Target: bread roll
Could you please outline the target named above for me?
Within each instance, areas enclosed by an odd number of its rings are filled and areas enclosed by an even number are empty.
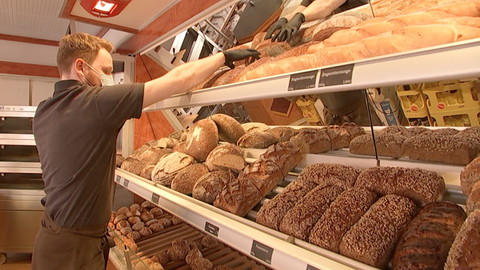
[[[336,186],[323,184],[316,187],[307,194],[292,208],[286,213],[281,222],[279,227],[280,231],[306,241],[309,238],[311,230],[332,202],[343,192],[342,188]]]
[[[314,184],[320,185],[325,184],[338,186],[345,190],[352,188],[354,186],[361,171],[362,170],[351,167],[339,164],[321,163],[317,163],[306,166],[302,171],[296,181],[301,183],[305,183],[306,181],[316,183]]]
[[[253,148],[264,149],[278,142],[276,138],[271,134],[266,132],[249,132],[251,133],[247,133],[238,139],[237,145],[244,148]]]
[[[455,204],[450,202],[434,202],[426,205],[409,224],[406,230],[402,235],[393,255],[392,261],[393,269],[443,269],[450,248],[462,224],[466,218],[465,212],[462,208]]]
[[[151,179],[156,183],[165,186],[169,187],[173,179],[180,170],[194,163],[194,158],[186,154],[178,152],[174,152],[164,156],[156,165],[152,172]]]
[[[217,239],[211,236],[207,235],[206,234],[203,238],[202,236],[201,242],[202,246],[206,247],[207,248],[213,248],[218,246],[218,242]]]
[[[207,166],[200,164],[193,164],[179,171],[174,178],[171,183],[171,188],[174,190],[187,195],[191,195],[194,186],[197,180],[201,178],[201,177],[209,172]]]
[[[466,209],[468,214],[470,214],[475,211],[475,210],[480,209],[480,182],[477,182],[472,188],[470,193],[467,199],[466,204]]]
[[[301,161],[303,157],[301,153],[299,148],[293,143],[288,141],[289,142],[282,142],[269,146],[265,152],[261,156],[260,154],[259,160],[267,161],[271,161],[275,163],[281,170],[284,177]]]
[[[190,250],[190,248],[187,241],[185,240],[174,240],[171,244],[171,246],[168,250],[168,255],[169,253],[170,260],[174,261],[177,260],[184,260]]]
[[[240,147],[233,144],[223,144],[218,146],[210,152],[206,159],[205,163],[210,171],[229,170],[234,171],[238,173],[245,167],[244,150]]]
[[[251,182],[245,179],[232,179],[223,189],[217,197],[214,202],[214,206],[222,209],[239,216],[245,216],[263,197],[255,185]]]
[[[264,203],[258,212],[256,218],[256,222],[263,225],[276,230],[279,230],[280,223],[285,215],[299,200],[301,198],[310,191],[317,185],[312,182],[301,183],[294,181],[287,186],[281,193],[277,195],[272,199]]]
[[[378,198],[376,194],[373,192],[363,188],[353,188],[341,193],[325,212],[313,228],[309,237],[309,242],[334,252],[339,253],[339,246],[343,237],[350,229],[365,213]]]
[[[269,193],[273,188],[277,186],[280,181],[284,179],[283,174],[279,166],[275,162],[268,160],[257,160],[251,164],[246,167],[239,176],[239,179],[242,179],[244,181],[250,181],[257,188],[261,195],[263,197]]]
[[[387,266],[398,239],[408,224],[416,213],[417,209],[415,203],[406,197],[395,195],[386,195],[373,204],[370,208],[350,230],[343,237],[339,247],[340,254],[378,268],[383,269]]]
[[[218,114],[218,113],[211,116],[211,118],[215,123],[217,125],[219,137],[223,141],[235,144],[241,136],[245,135],[245,132],[241,125],[237,120],[230,116],[225,114]]]
[[[201,201],[212,204],[221,191],[224,189],[225,185],[234,180],[236,176],[233,172],[229,171],[215,171],[206,174],[199,179],[195,184],[192,191],[192,197]]]
[[[355,184],[355,187],[363,187],[371,190],[382,196],[389,194],[395,194],[404,196],[409,198],[416,202],[418,205],[422,206],[428,203],[441,200],[446,190],[444,180],[442,176],[435,172],[417,168],[387,167],[372,167],[360,173]]]
[[[331,141],[329,137],[326,133],[325,130],[321,129],[312,128],[310,129],[304,129],[300,130],[299,134],[295,135],[296,136],[291,137],[290,141],[296,145],[301,151],[301,153],[311,153],[313,154],[325,152],[331,150]]]
[[[171,138],[179,141],[180,142],[184,141],[186,139],[186,135],[187,131],[185,130],[179,130],[174,132],[173,132],[170,134],[169,134],[168,138]]]
[[[189,130],[185,143],[185,148],[186,154],[191,156],[198,161],[203,162],[211,151],[217,146],[219,138],[218,137],[218,130],[216,125],[214,121],[208,118],[197,121]]]
[[[462,192],[468,197],[470,195],[472,188],[480,179],[480,157],[476,158],[467,165],[462,171],[460,175],[460,180]]]
[[[449,252],[444,270],[457,270],[478,269],[480,266],[480,253],[478,252],[480,240],[480,210],[477,210],[471,213],[463,224],[455,239]]]

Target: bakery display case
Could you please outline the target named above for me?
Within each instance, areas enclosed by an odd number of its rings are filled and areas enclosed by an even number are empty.
[[[2,106],[0,108],[0,252],[3,256],[3,264],[6,252],[17,253],[29,253],[33,251],[34,239],[43,215],[43,207],[39,201],[44,195],[41,169],[32,131],[32,120],[37,107],[17,106]]]

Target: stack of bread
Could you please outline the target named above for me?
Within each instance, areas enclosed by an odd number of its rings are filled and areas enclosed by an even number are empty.
[[[402,235],[420,208],[441,201],[445,191],[445,184],[443,178],[434,172],[416,168],[386,167],[374,167],[363,171],[347,166],[336,164],[319,163],[306,166],[296,180],[288,185],[281,193],[263,204],[256,217],[258,223],[335,252],[373,266],[384,269],[390,261],[396,246]],[[459,207],[455,207],[459,218],[446,243],[439,240],[446,248],[447,253],[442,253],[442,260],[445,262],[448,251],[463,220],[464,211]],[[446,210],[441,216],[449,215]],[[428,235],[429,239],[435,237]]]
[[[405,158],[424,161],[440,162],[448,164],[465,165],[472,161],[478,154],[480,150],[480,127],[472,127],[461,131],[451,128],[446,128],[431,130],[420,127],[407,128],[402,126],[390,126],[375,132],[375,141],[378,155],[397,158]],[[371,134],[366,134],[355,138],[350,142],[349,149],[352,154],[367,155],[375,155],[374,148],[373,139]]]

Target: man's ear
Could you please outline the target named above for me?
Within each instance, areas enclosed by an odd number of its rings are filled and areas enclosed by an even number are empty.
[[[86,66],[84,61],[79,58],[77,58],[74,63],[75,74],[76,73],[80,75],[85,76],[85,72]]]

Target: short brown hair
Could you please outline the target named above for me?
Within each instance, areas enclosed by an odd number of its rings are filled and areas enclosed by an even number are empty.
[[[80,58],[84,60],[90,64],[94,61],[100,49],[103,48],[112,53],[114,47],[112,43],[104,39],[85,33],[76,33],[71,35],[67,35],[63,37],[59,44],[59,49],[57,53],[57,64],[60,74],[68,73],[71,66],[76,59]]]

